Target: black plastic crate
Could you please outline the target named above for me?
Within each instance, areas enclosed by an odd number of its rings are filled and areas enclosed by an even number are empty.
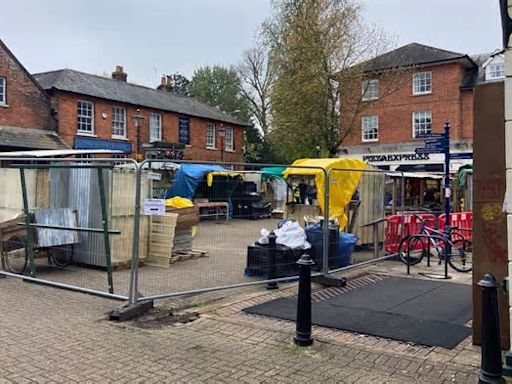
[[[245,271],[245,275],[250,276],[261,276],[264,278],[269,278],[271,271],[271,248],[267,245],[256,244],[248,247],[247,252],[247,265]],[[298,275],[299,271],[297,260],[307,251],[303,250],[293,250],[290,248],[276,243],[275,264],[275,274],[274,278],[293,276]]]

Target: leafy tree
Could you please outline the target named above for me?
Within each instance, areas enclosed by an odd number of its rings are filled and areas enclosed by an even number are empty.
[[[228,68],[216,65],[201,67],[195,71],[190,84],[189,89],[191,95],[202,101],[244,121],[249,122],[250,118],[249,107],[247,100],[242,96],[241,91],[240,79],[236,70],[232,67]]]
[[[252,124],[254,115],[251,110],[250,102],[244,94],[239,74],[236,69],[232,67],[228,68],[220,66],[207,67],[202,67],[195,71],[189,88],[191,95],[208,104],[217,108],[226,113],[238,118],[243,121],[247,122],[252,125],[245,128],[244,136],[245,148],[244,158],[246,162],[268,162],[273,161],[272,152],[269,144],[264,141],[258,128]]]
[[[352,127],[340,127],[340,110],[345,114],[351,113],[355,116],[367,104],[359,103],[357,109],[340,107],[340,97],[345,90],[351,94],[354,89],[359,90],[355,94],[361,98],[361,85],[366,69],[358,64],[388,49],[391,42],[380,29],[365,25],[361,18],[361,8],[356,0],[274,0],[272,17],[264,26],[264,32],[270,46],[270,57],[275,77],[271,93],[272,127],[269,138],[290,161],[297,158],[314,156],[319,153],[334,156],[343,140],[355,124],[352,118]]]

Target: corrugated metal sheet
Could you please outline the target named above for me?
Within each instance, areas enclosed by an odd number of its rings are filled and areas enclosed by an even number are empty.
[[[79,227],[90,228],[102,228],[102,222],[101,207],[98,177],[98,171],[95,169],[51,169],[51,207],[68,207],[77,211],[77,222]],[[79,243],[74,247],[75,259],[78,262],[94,266],[106,266],[105,259],[103,235],[94,233],[79,233]],[[105,196],[109,196],[110,175],[111,171],[104,170],[105,188]]]
[[[38,224],[55,225],[67,227],[76,227],[76,220],[72,209],[66,208],[51,208],[49,209],[38,209],[34,210],[35,223]],[[38,247],[47,247],[73,244],[78,241],[78,233],[75,231],[70,231],[45,228],[36,228],[37,242]]]

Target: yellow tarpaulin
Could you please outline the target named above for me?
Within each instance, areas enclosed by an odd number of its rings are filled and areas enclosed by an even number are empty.
[[[340,226],[340,230],[344,229],[348,221],[345,211],[346,207],[356,190],[362,175],[360,171],[367,168],[367,164],[363,161],[358,159],[342,158],[316,158],[314,159],[297,159],[292,165],[296,166],[319,167],[317,168],[287,168],[284,172],[284,177],[297,176],[314,176],[317,192],[317,199],[323,215],[324,211],[325,174],[329,172],[329,216],[338,218]]]
[[[243,175],[241,173],[233,172],[213,171],[215,172],[209,172],[207,175],[207,186],[210,187],[213,185],[213,177],[216,176],[242,176],[243,179]]]

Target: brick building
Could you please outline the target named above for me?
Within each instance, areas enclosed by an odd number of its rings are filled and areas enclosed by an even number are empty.
[[[0,39],[0,151],[13,151],[27,149],[62,149],[67,147],[59,138],[55,131],[55,122],[50,99],[41,87]]]
[[[67,69],[35,74],[34,77],[51,98],[56,114],[58,134],[67,144],[76,149],[106,149],[121,150],[125,156],[155,158],[179,158],[183,155],[185,159],[212,161],[238,162],[243,160],[243,132],[245,123],[195,99],[126,82],[127,75],[121,66],[117,66],[111,78],[103,77]]]
[[[414,43],[402,47],[378,57],[364,64],[363,79],[360,86],[356,87],[358,94],[345,95],[341,105],[354,106],[348,109],[351,113],[342,113],[340,129],[349,131],[340,148],[340,157],[359,157],[383,169],[406,171],[442,171],[444,158],[442,154],[415,154],[414,150],[423,145],[423,140],[417,137],[428,133],[443,132],[444,122],[448,119],[451,125],[451,136],[452,170],[456,170],[462,165],[472,163],[473,143],[473,90],[478,82],[504,79],[503,71],[495,70],[500,61],[500,55],[482,55],[470,56]]]

